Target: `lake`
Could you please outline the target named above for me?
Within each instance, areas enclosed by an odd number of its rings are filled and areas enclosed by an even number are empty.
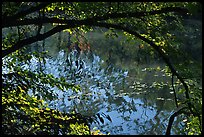
[[[165,64],[160,60],[151,60],[145,59],[146,62],[139,63],[133,59],[127,56],[121,60],[112,53],[111,58],[107,48],[100,47],[102,41],[94,41],[94,37],[89,37],[90,35],[95,36],[96,34],[88,34],[87,38],[91,46],[91,50],[83,51],[71,50],[67,48],[67,42],[68,32],[63,32],[59,34],[56,34],[42,42],[43,41],[31,45],[26,52],[48,50],[48,55],[45,59],[44,64],[33,56],[30,65],[22,64],[22,68],[34,71],[44,70],[43,71],[48,74],[52,74],[56,77],[64,77],[68,83],[73,83],[81,87],[80,91],[76,92],[71,89],[62,91],[56,88],[52,89],[58,97],[56,100],[47,100],[48,106],[63,112],[73,112],[80,113],[87,116],[95,116],[95,122],[92,122],[91,129],[95,130],[99,129],[102,133],[114,135],[124,134],[125,135],[161,135],[165,134],[169,118],[172,115],[176,108],[173,93],[171,89],[171,76],[165,73]],[[181,117],[176,118],[171,131],[172,134],[185,134],[181,132],[184,126],[182,122],[183,118]],[[103,40],[107,43],[111,43],[113,48],[118,42]],[[121,49],[117,49],[117,53]],[[31,90],[28,94],[32,94]],[[44,41],[44,46],[41,45]]]

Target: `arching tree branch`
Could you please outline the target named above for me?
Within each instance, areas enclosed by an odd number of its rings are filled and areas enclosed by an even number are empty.
[[[56,23],[67,24],[68,26],[65,25],[57,27],[50,31],[44,34],[35,36],[27,39],[22,40],[18,42],[13,46],[12,47],[5,50],[3,50],[2,57],[3,57],[9,54],[14,51],[19,49],[26,45],[33,43],[37,41],[42,40],[58,32],[63,30],[63,28],[65,29],[70,27],[70,28],[74,27],[78,25],[79,26],[84,24],[85,25],[89,25],[93,23],[111,18],[118,18],[135,17],[137,18],[148,15],[152,15],[164,13],[173,12],[178,12],[180,11],[187,12],[185,9],[177,7],[169,7],[159,10],[147,12],[143,12],[127,13],[115,13],[107,14],[104,16],[98,16],[82,20],[65,20],[54,18],[44,18],[40,19],[36,18],[37,19],[27,19],[16,21],[8,22],[4,22],[3,20],[2,27],[9,27],[13,26],[26,25],[35,24],[37,25],[47,23]],[[27,14],[32,12],[36,11],[36,8],[33,9],[28,11],[27,10]],[[46,3],[46,4],[40,6],[40,8],[49,4],[50,3]],[[26,15],[26,13],[23,13],[19,15],[21,16]],[[60,28],[62,29],[57,29]]]
[[[70,27],[71,28],[76,26],[85,25],[89,25],[95,22],[105,20],[111,18],[118,18],[135,17],[137,18],[148,15],[152,15],[170,12],[177,12],[181,11],[186,12],[186,10],[182,8],[174,7],[167,7],[169,8],[164,8],[160,10],[152,11],[148,12],[144,12],[126,13],[113,13],[107,14],[104,16],[98,16],[82,20],[65,20],[54,18],[47,18],[37,19],[39,18],[31,19],[27,19],[16,21],[8,22],[4,22],[3,20],[2,27],[18,26],[21,25],[26,25],[35,24],[37,25],[47,23],[55,23],[68,24],[66,25],[65,25],[57,27],[46,33],[41,35],[42,34],[26,39],[22,40],[18,42],[10,48],[3,50],[2,57],[3,57],[9,54],[14,51],[19,49],[26,45],[42,40],[54,34],[63,30],[63,28],[65,29]],[[25,13],[18,14],[20,15],[18,16],[22,16],[35,11],[38,9],[48,5],[50,3],[47,3],[29,10]]]
[[[9,22],[4,24],[2,24],[2,28],[9,27],[19,26],[26,25],[36,25],[48,23],[56,23],[65,24],[69,24],[73,22],[74,21],[76,20],[66,20],[55,18],[51,18],[43,17],[45,18],[42,18],[38,19],[40,18],[26,19],[13,22]]]
[[[172,116],[171,114],[169,121],[166,131],[166,135],[170,135],[172,125],[174,121],[174,118],[183,113],[187,113],[183,110],[188,108],[186,107],[184,107],[180,109],[174,113],[173,114]]]
[[[178,12],[180,14],[184,14],[188,12],[187,9],[176,7],[166,7],[168,8],[163,8],[160,10],[156,10],[148,12],[134,12],[116,13],[108,13],[102,16],[96,16],[82,20],[78,20],[81,21],[90,22],[95,21],[93,22],[106,20],[108,19],[125,18],[133,17],[136,18],[140,18],[146,16],[160,14],[172,12]],[[7,22],[3,21],[2,24],[2,28],[7,27],[17,26],[24,25],[38,24],[49,23],[56,23],[67,24],[71,22],[72,21],[78,21],[76,20],[70,20],[54,18],[44,18],[39,20],[38,18],[33,18],[35,19],[29,19],[19,20],[15,22],[11,21],[12,22]]]
[[[7,50],[2,50],[2,58],[11,53],[17,50],[18,50],[23,47],[29,44],[33,44],[32,43],[46,39],[48,37],[49,37],[54,34],[63,30],[65,26],[58,26],[49,31],[43,34],[39,34],[35,36],[22,40],[18,41],[16,44],[11,47],[6,49]]]
[[[35,42],[43,40],[53,35],[54,34],[66,29],[78,27],[78,26],[91,24],[93,22],[88,22],[81,20],[83,21],[69,21],[71,22],[67,24],[69,25],[59,25],[47,32],[42,34],[38,34],[35,36],[30,37],[19,41],[11,47],[4,50],[2,50],[2,58],[11,53],[29,44],[31,44]]]
[[[129,17],[140,18],[146,16],[160,14],[172,12],[178,12],[180,14],[184,14],[188,13],[188,10],[184,8],[176,7],[165,7],[167,8],[163,8],[159,10],[154,10],[147,12],[142,11],[140,12],[133,12],[117,13],[112,13],[106,14],[103,16],[96,16],[92,18],[90,18],[91,22],[92,20],[95,21],[100,21],[109,19],[122,18],[131,18]]]
[[[52,3],[50,2],[43,2],[37,6],[29,8],[30,9],[24,10],[23,10],[12,16],[4,16],[2,19],[2,24],[6,24],[9,23],[7,24],[14,22],[14,20],[16,20],[25,16],[34,12],[39,11],[39,10],[44,8],[50,4]]]

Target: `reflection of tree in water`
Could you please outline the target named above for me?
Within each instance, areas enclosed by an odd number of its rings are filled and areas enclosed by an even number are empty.
[[[61,93],[64,98],[60,101],[52,102],[54,106],[60,107],[59,110],[69,112],[73,110],[80,113],[91,116],[96,114],[100,112],[104,112],[109,115],[114,121],[112,122],[116,123],[118,122],[121,124],[115,124],[108,122],[102,123],[104,124],[99,123],[102,131],[106,130],[112,133],[124,133],[124,131],[131,131],[131,133],[138,132],[134,134],[163,134],[165,128],[164,124],[165,120],[164,118],[169,116],[168,111],[163,111],[172,108],[166,104],[174,104],[170,101],[167,103],[166,99],[173,97],[166,93],[169,91],[168,87],[159,90],[155,88],[148,89],[147,85],[143,86],[141,85],[144,83],[140,83],[141,89],[137,91],[136,89],[130,89],[128,84],[126,80],[127,73],[113,67],[109,71],[105,71],[106,67],[102,67],[104,62],[97,56],[93,54],[92,59],[83,54],[77,57],[74,50],[68,54],[63,51],[61,51],[56,59],[49,60],[50,66],[53,70],[56,70],[56,76],[66,77],[66,81],[70,83],[80,84],[82,88],[81,92],[76,93],[72,91],[64,91],[64,93]],[[165,101],[159,100],[155,103],[155,99],[159,97],[164,97]],[[141,102],[136,101],[139,98]],[[113,115],[112,112],[116,112]],[[50,71],[49,73],[54,71]],[[116,119],[114,120],[114,116]]]
[[[133,99],[141,99],[143,103],[138,104],[138,106],[141,106],[141,111],[142,109],[141,115],[140,117],[135,119],[134,121],[138,126],[141,130],[141,134],[165,134],[165,132],[169,116],[170,116],[170,112],[175,108],[175,104],[173,101],[173,95],[169,93],[171,92],[170,87],[165,84],[160,84],[160,86],[158,87],[151,87],[151,85],[147,86],[146,84],[138,82],[136,82],[137,84],[129,87],[131,88],[128,92],[126,89],[127,94],[125,94],[129,96]],[[151,111],[155,113],[149,114],[148,115],[148,111]],[[145,122],[138,122],[142,119]],[[137,103],[135,103],[137,109],[138,111]],[[125,113],[127,110],[123,109]],[[155,112],[153,110],[157,110]],[[153,116],[155,117],[151,117],[151,115]]]
[[[94,58],[92,62],[89,58],[81,57],[82,56],[76,57],[75,55],[75,51],[68,53],[70,54],[65,54],[65,52],[61,50],[58,57],[54,60],[48,60],[48,64],[50,63],[49,67],[50,66],[54,66],[51,68],[55,71],[56,70],[60,71],[54,74],[57,76],[61,76],[66,77],[67,81],[68,82],[72,83],[73,82],[82,86],[82,93],[77,95],[75,95],[71,101],[75,103],[75,106],[80,107],[80,109],[85,110],[87,109],[86,106],[92,106],[98,108],[97,104],[97,100],[98,102],[102,102],[104,101],[100,101],[105,97],[97,94],[102,92],[99,90],[102,88],[111,93],[113,88],[113,82],[117,82],[122,83],[120,82],[125,76],[122,71],[118,71],[112,72],[110,76],[107,76],[104,72],[106,71],[102,68],[100,68],[101,60],[97,56],[93,55]],[[77,99],[81,101],[77,104],[75,100],[77,100]],[[92,89],[86,88],[88,87],[92,87]],[[52,72],[52,70],[50,70],[48,73]],[[92,103],[95,104],[95,105],[90,104]],[[80,105],[80,104],[84,104],[85,105]],[[62,72],[64,73],[59,73]]]
[[[111,132],[119,133],[123,131],[124,126],[130,129],[139,128],[138,133],[149,134],[147,133],[156,134],[162,134],[165,130],[165,121],[168,119],[163,119],[168,117],[168,111],[163,111],[173,108],[168,104],[174,104],[167,100],[168,98],[172,98],[171,94],[167,94],[169,87],[165,86],[161,89],[153,88],[148,90],[146,85],[142,91],[148,91],[146,92],[141,92],[141,94],[136,94],[134,97],[142,100],[142,103],[135,102],[133,98],[130,100],[125,99],[125,95],[126,96],[132,92],[128,92],[128,90],[114,84],[121,80],[115,81],[118,77],[112,72],[108,72],[111,74],[108,80],[104,70],[105,69],[97,69],[101,66],[96,64],[97,60],[95,65],[90,65],[93,67],[89,71],[87,70],[80,74],[84,76],[83,79],[77,78],[76,77],[75,82],[79,83],[83,86],[82,93],[78,94],[78,98],[79,102],[75,100],[70,100],[73,102],[71,107],[74,107],[76,111],[81,113],[88,112],[85,114],[93,115],[99,112],[104,109],[107,109],[107,113],[116,111],[118,113],[121,120],[122,127],[119,125],[112,126],[106,123],[101,125],[101,129],[106,126],[110,127]],[[155,115],[153,112],[153,119],[146,111],[153,111],[153,109],[156,109]],[[138,112],[138,108],[142,110],[139,116],[133,116]],[[136,125],[128,124],[132,121],[137,121]],[[164,98],[164,100],[157,100],[155,104],[155,98]],[[103,102],[107,102],[105,106]],[[84,63],[87,63],[84,59]],[[92,62],[88,62],[91,64]],[[135,91],[136,93],[139,91]]]

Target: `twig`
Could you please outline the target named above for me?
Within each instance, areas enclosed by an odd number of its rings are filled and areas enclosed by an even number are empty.
[[[176,106],[178,109],[178,104],[177,100],[176,93],[174,86],[174,82],[173,77],[174,79],[174,73],[172,73],[172,86],[174,94],[175,104],[176,102]]]

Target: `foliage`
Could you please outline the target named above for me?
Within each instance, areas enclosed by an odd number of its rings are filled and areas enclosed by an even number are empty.
[[[201,128],[200,123],[198,117],[196,117],[190,116],[189,121],[188,123],[187,121],[187,126],[186,130],[188,133],[188,135],[200,135],[201,134],[201,130],[197,130]]]
[[[2,106],[3,110],[2,113],[3,119],[2,124],[2,129],[4,130],[4,134],[16,135],[41,134],[47,134],[51,135],[56,134],[75,134],[75,129],[73,128],[73,124],[78,123],[82,123],[83,126],[84,124],[84,120],[80,115],[70,114],[64,114],[56,110],[51,109],[47,107],[45,107],[44,101],[40,100],[33,96],[29,96],[20,86],[17,86],[17,88],[9,91],[9,90],[5,91],[4,87],[3,89],[2,96]],[[79,129],[76,134],[89,134],[89,128],[87,128],[87,125],[81,127],[80,125],[76,124],[78,130]]]
[[[77,122],[82,124],[86,122],[81,115],[69,114],[63,114],[57,110],[49,109],[51,108],[46,107],[46,104],[44,100],[53,100],[57,96],[52,92],[48,91],[48,86],[41,86],[44,84],[48,84],[51,86],[55,86],[62,90],[65,88],[72,88],[77,91],[79,87],[65,83],[67,82],[63,82],[63,78],[59,79],[50,74],[39,73],[37,74],[27,69],[23,70],[20,66],[23,62],[23,61],[27,62],[29,60],[25,57],[29,57],[29,55],[25,56],[25,54],[13,54],[12,60],[8,60],[8,62],[3,62],[9,67],[7,67],[9,74],[3,74],[4,80],[3,78],[2,97],[2,106],[3,110],[2,115],[4,117],[3,122],[3,126],[4,134],[72,134],[73,130],[71,124],[73,125]],[[83,134],[85,129],[89,134],[89,129],[86,127],[79,127],[79,131],[76,133]],[[22,63],[14,65],[18,61]],[[32,94],[29,94],[29,91],[32,91]],[[23,56],[24,60],[21,60]]]
[[[89,127],[88,126],[84,126],[84,124],[80,124],[80,126],[77,122],[76,124],[71,124],[70,127],[72,130],[72,132],[70,132],[70,135],[89,135]]]

